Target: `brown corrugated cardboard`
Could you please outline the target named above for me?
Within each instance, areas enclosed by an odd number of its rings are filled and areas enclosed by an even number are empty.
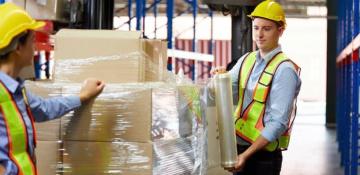
[[[119,141],[146,142],[156,139],[173,139],[188,136],[192,134],[192,127],[196,126],[194,116],[198,117],[197,113],[199,101],[193,101],[197,92],[192,92],[197,90],[197,86],[176,86],[168,87],[161,84],[140,83],[138,84],[108,84],[100,95],[92,102],[84,106],[77,111],[66,116],[61,121],[61,129],[64,140],[81,141]],[[64,86],[63,90],[63,94],[77,94],[80,86]]]
[[[55,54],[54,56],[55,60],[66,59],[73,59],[86,58],[98,56],[103,56],[124,55],[135,52],[141,51],[142,47],[140,39],[140,32],[123,31],[111,30],[84,30],[64,29],[59,31],[56,35],[55,40]]]
[[[120,86],[115,86],[107,85],[100,96],[94,101],[87,104],[78,110],[62,118],[62,124],[63,140],[70,140],[95,141],[117,141],[122,140],[140,142],[146,142],[151,140],[151,89],[133,86],[133,88],[129,88]],[[70,94],[77,93],[79,86],[65,86],[63,89],[64,94]]]
[[[57,174],[58,162],[61,161],[60,142],[56,141],[38,141],[36,150],[37,164],[38,174],[41,175],[53,175]]]
[[[145,71],[144,73],[145,62],[144,58],[140,55],[134,55],[130,56],[121,56],[99,57],[94,57],[86,59],[74,59],[60,60],[56,61],[55,72],[54,77],[54,81],[58,83],[82,83],[86,78],[93,77],[99,79],[107,83],[119,83],[136,82],[140,82],[144,81]]]
[[[167,70],[167,58],[168,60],[167,53],[167,42],[165,41],[159,40],[155,40],[143,39],[145,40],[141,40],[143,44],[144,51],[147,57],[150,61],[151,62],[147,62],[147,64],[151,63],[151,65],[147,65],[147,67],[152,66],[154,67],[150,70],[155,70],[152,72],[149,73],[151,74],[146,74],[145,80],[148,81],[159,81],[164,80],[165,77],[164,77]]]
[[[155,81],[163,80],[166,72],[167,58],[167,49],[166,42],[159,40],[144,40],[140,39],[140,32],[119,31],[109,30],[79,30],[63,29],[56,34],[55,45],[55,81],[68,82],[74,83],[83,81],[86,77],[95,77],[103,80],[109,83],[121,83],[132,82]]]
[[[153,157],[152,143],[120,142],[87,142],[65,141],[64,144],[64,155],[63,162],[65,166],[63,174],[82,175],[97,174],[95,175],[108,174],[144,175],[152,175]]]

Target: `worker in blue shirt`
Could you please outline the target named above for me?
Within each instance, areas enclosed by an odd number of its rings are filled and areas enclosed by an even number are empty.
[[[300,90],[301,82],[299,75],[301,69],[283,53],[281,47],[278,42],[285,29],[286,25],[285,14],[280,4],[271,0],[265,0],[258,5],[253,12],[248,16],[252,18],[253,28],[253,40],[256,44],[259,50],[243,55],[229,73],[232,77],[234,98],[237,102],[237,107],[234,113],[234,120],[237,139],[238,159],[235,168],[226,169],[237,175],[279,175],[281,170],[282,158],[282,151],[288,149],[291,127],[294,121],[296,106],[296,99]],[[217,68],[212,71],[213,74],[226,72],[225,68]]]
[[[35,21],[29,14],[19,7],[11,3],[5,3],[0,6],[0,98],[0,175],[37,175],[34,150],[36,146],[36,138],[34,122],[46,121],[57,118],[78,107],[83,103],[97,96],[104,88],[104,82],[92,78],[85,80],[78,96],[59,97],[43,99],[25,90],[24,81],[19,78],[19,72],[26,66],[32,65],[34,50],[34,30],[40,29],[45,23]]]

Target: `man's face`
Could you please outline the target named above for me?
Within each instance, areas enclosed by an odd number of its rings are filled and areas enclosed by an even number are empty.
[[[253,39],[256,43],[257,47],[262,51],[268,52],[272,50],[278,46],[278,41],[284,30],[284,28],[282,27],[278,27],[275,22],[266,19],[260,18],[255,18],[253,21]]]
[[[27,31],[30,32],[24,44],[20,44],[19,42],[20,47],[19,49],[21,64],[23,66],[28,66],[33,64],[34,52],[34,32],[32,31]]]

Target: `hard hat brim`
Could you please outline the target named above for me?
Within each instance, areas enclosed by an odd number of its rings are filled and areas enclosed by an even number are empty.
[[[36,21],[36,23],[29,29],[34,30],[40,30],[45,26],[45,22],[41,21]]]

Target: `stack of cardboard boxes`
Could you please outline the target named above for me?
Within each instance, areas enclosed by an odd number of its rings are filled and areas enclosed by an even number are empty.
[[[206,170],[206,138],[204,132],[204,114],[201,110],[200,88],[195,85],[180,85],[162,82],[166,71],[166,43],[158,40],[141,40],[138,32],[67,30],[63,30],[56,35],[55,52],[55,79],[52,88],[47,88],[48,84],[39,83],[43,88],[31,88],[37,91],[47,90],[38,93],[47,94],[49,90],[52,94],[71,95],[79,92],[82,81],[88,77],[96,77],[105,81],[107,85],[103,92],[95,99],[74,112],[68,114],[62,118],[37,125],[39,142],[37,150],[39,174],[164,174],[204,174]]]

